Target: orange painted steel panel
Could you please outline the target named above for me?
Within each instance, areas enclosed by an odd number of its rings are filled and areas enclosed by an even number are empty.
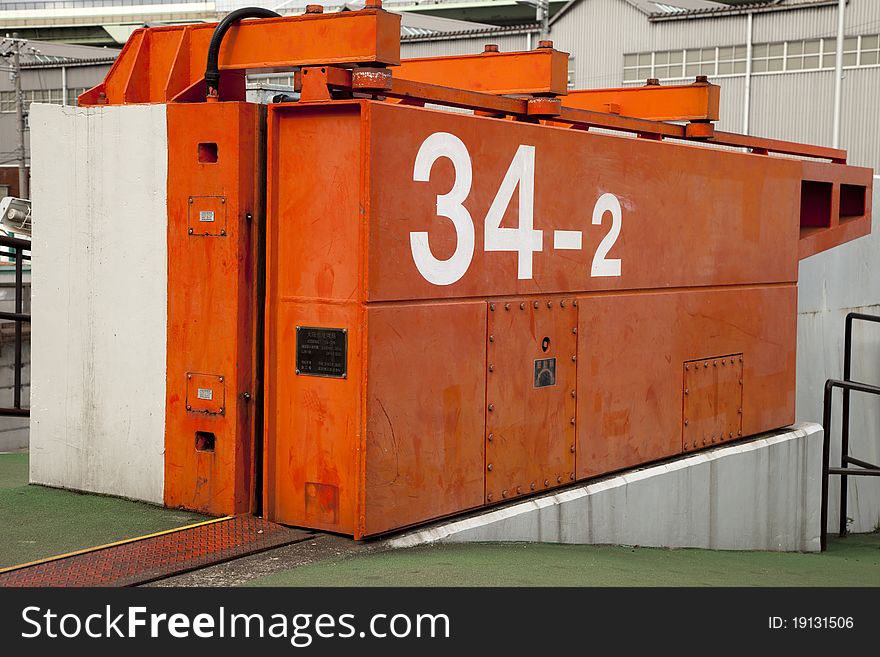
[[[364,311],[361,300],[363,218],[368,209],[362,205],[363,166],[361,117],[357,103],[318,107],[273,105],[269,108],[268,135],[266,362],[265,471],[264,506],[267,516],[281,522],[358,535],[357,509],[363,495],[360,476],[363,455],[364,341]],[[348,371],[345,379],[296,375],[296,325],[348,329]]]
[[[403,79],[495,94],[544,94],[565,95],[568,91],[568,54],[549,48],[540,48],[531,51],[503,53],[499,52],[485,52],[480,54],[406,59],[401,61],[401,65],[393,70],[393,76]]]
[[[682,451],[695,450],[737,439],[742,436],[743,358],[743,354],[736,353],[684,362],[683,376]]]
[[[742,435],[752,435],[794,422],[797,300],[796,284],[767,286],[736,286],[589,296],[579,298],[577,478],[599,475],[682,453],[683,399],[682,372],[687,361],[743,352]]]
[[[300,65],[344,63],[400,64],[399,35],[400,16],[380,10],[366,9],[360,11],[251,20],[246,20],[231,28],[220,51],[219,68],[226,71],[259,70],[263,71],[284,70]],[[79,105],[169,102],[186,89],[203,79],[209,43],[216,23],[141,28],[133,32],[104,81],[79,97]],[[223,94],[225,100],[243,100],[243,85],[236,95]]]
[[[799,254],[802,259],[865,235],[871,232],[873,169],[809,161],[802,161],[801,222],[799,246]]]
[[[702,120],[715,121],[719,120],[720,87],[714,84],[698,83],[683,85],[652,85],[611,89],[571,90],[562,103],[568,107],[605,112],[627,116],[662,121],[689,121]]]
[[[370,103],[372,171],[369,258],[368,299],[380,301],[491,295],[512,295],[693,286],[786,282],[796,281],[799,198],[801,165],[798,161],[682,145],[579,132],[402,106]],[[451,221],[435,215],[437,199],[453,186],[453,168],[448,158],[437,159],[428,182],[413,181],[414,160],[421,144],[434,133],[450,133],[467,147],[472,175],[471,190],[463,203],[475,225],[473,256],[465,274],[452,285],[433,285],[420,274],[411,252],[410,233],[428,232],[430,249],[438,260],[447,258],[456,250],[456,232]],[[483,223],[507,170],[521,145],[535,147],[534,228],[543,231],[541,249],[532,255],[533,278],[518,279],[518,256],[511,252],[486,252]],[[609,238],[612,222],[607,212],[596,225],[591,217],[597,200],[606,192],[615,195],[621,205],[620,231],[606,257],[620,260],[621,276],[595,276],[590,273],[601,243]],[[581,232],[581,249],[554,249],[555,230]],[[518,226],[517,198],[515,194],[504,214],[503,226]]]
[[[682,369],[686,361],[722,354],[745,354],[742,433],[750,435],[791,423],[794,411],[794,358],[801,162],[564,130],[367,101],[273,105],[269,123],[269,282],[267,300],[267,515],[275,521],[343,532],[362,538],[475,507],[482,485],[495,504],[547,471],[556,475],[547,487],[562,485],[569,472],[579,479],[682,453]],[[296,376],[296,325],[348,329],[347,379]],[[493,205],[503,228],[516,228],[524,216],[518,191],[524,185],[528,205],[530,153],[534,156],[534,230],[544,231],[542,250],[534,252],[532,278],[519,278],[522,254],[486,250],[485,218]],[[520,377],[490,378],[543,360],[533,353],[546,336],[563,353],[564,328],[576,361],[556,362],[569,396],[532,410]],[[459,280],[430,284],[414,261],[414,234],[426,233],[431,252],[441,263],[456,251],[453,223],[436,213],[460,214],[465,209],[474,225],[473,255]],[[613,212],[591,219],[594,199],[613,193],[621,203],[620,229],[605,257],[620,260],[620,275],[594,275],[596,254],[609,234]],[[508,352],[491,341],[508,295],[530,305],[530,317]],[[560,301],[559,291],[578,294],[578,324],[545,328],[538,316],[547,302]],[[433,135],[459,149],[457,175],[451,157],[437,157],[419,174],[416,155]],[[482,444],[469,438],[481,425],[487,433],[509,434],[509,460],[493,441]],[[482,417],[476,404],[531,411],[510,421]],[[560,193],[553,172],[566,171],[579,183],[577,198]],[[453,210],[444,202],[470,167],[470,185]],[[559,410],[577,402],[577,412],[559,427]],[[458,417],[449,415],[450,397],[464,400]],[[500,458],[498,473],[476,472]],[[510,196],[493,203],[505,184]],[[565,438],[576,429],[576,444]]]
[[[486,494],[486,502],[500,501],[569,483],[575,479],[577,328],[578,310],[572,299],[551,298],[533,301],[514,298],[490,302],[487,345]]]
[[[241,103],[170,105],[167,110],[168,134],[168,313],[165,463],[165,505],[221,515],[247,512],[253,509],[254,390],[255,301],[254,290],[254,223],[247,215],[260,216],[258,188],[262,166],[259,156],[260,106]],[[225,208],[225,234],[190,234],[191,205],[206,211]],[[217,143],[217,163],[199,163],[199,143]],[[214,450],[200,449],[195,432],[214,434]],[[199,400],[199,387],[211,392],[209,401],[206,391]],[[223,407],[216,403],[221,391],[224,396]],[[210,198],[209,208],[198,203]]]
[[[364,481],[365,492],[362,534],[372,535],[482,505],[484,497],[484,461],[486,330],[487,304],[478,301],[447,304],[368,306],[366,415]]]

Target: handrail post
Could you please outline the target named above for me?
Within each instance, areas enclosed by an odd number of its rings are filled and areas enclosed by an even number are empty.
[[[850,392],[849,388],[843,388],[843,400],[841,434],[841,468],[848,468],[850,411]],[[844,366],[843,381],[851,381],[851,360],[853,313],[847,313],[845,324]],[[848,479],[846,475],[841,475],[840,486],[839,537],[844,537],[847,533],[847,515]]]
[[[831,423],[831,408],[833,388],[833,381],[829,379],[825,384],[823,406],[823,445],[820,518],[820,551],[825,551],[827,546],[827,539],[826,534],[827,526],[829,475],[830,445]]]
[[[21,409],[22,359],[22,321],[15,321],[14,375],[13,394],[14,398],[13,405],[15,409]],[[23,309],[23,254],[21,248],[15,248],[15,312],[22,315]]]

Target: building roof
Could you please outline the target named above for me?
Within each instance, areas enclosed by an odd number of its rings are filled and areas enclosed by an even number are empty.
[[[113,63],[120,51],[115,49],[66,44],[65,43],[28,40],[21,50],[20,59],[23,68],[36,68],[64,66],[78,66]],[[5,53],[13,43],[9,40],[0,37],[0,53]]]
[[[836,5],[838,0],[719,0],[715,1],[699,0],[627,0],[625,0],[647,14],[650,21],[675,20],[697,18],[709,18],[750,13],[792,10],[820,6]]]

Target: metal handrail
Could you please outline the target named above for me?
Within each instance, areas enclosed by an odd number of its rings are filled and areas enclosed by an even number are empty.
[[[880,316],[851,312],[846,315],[844,361],[844,381],[828,379],[825,385],[823,412],[823,467],[820,534],[821,538],[821,550],[826,550],[826,534],[827,524],[829,476],[836,475],[841,477],[839,536],[844,537],[847,532],[847,476],[880,476],[880,466],[849,456],[850,400],[850,391],[856,391],[880,396],[880,387],[851,380],[852,328],[854,320],[880,323]],[[831,408],[834,388],[841,388],[843,392],[843,405],[841,439],[841,461],[839,469],[830,467]],[[849,468],[850,464],[858,468]]]
[[[24,322],[30,323],[31,315],[23,313],[23,262],[30,259],[31,241],[4,235],[0,235],[0,247],[7,247],[15,250],[10,252],[0,252],[1,257],[15,258],[15,312],[0,312],[0,320],[15,321],[15,356],[13,394],[13,408],[0,408],[0,416],[10,416],[29,417],[30,409],[21,407],[22,375],[22,349],[23,335],[22,326]]]

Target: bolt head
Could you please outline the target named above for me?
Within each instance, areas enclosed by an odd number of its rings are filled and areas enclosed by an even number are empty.
[[[508,492],[507,490],[503,490],[502,493],[502,497],[505,498],[508,496]]]
[[[187,404],[186,406],[186,410],[191,410],[191,405]]]
[[[488,409],[491,413],[491,411],[494,411],[494,404],[489,403],[491,404],[488,405]]]
[[[549,486],[549,481],[550,480],[546,479],[544,481],[544,486],[547,487]]]
[[[510,309],[510,303],[505,303],[504,308],[507,311],[511,310]]]
[[[533,305],[534,308],[538,310],[539,304],[536,300]]]
[[[487,466],[487,470],[490,471],[494,470],[493,469],[493,464],[489,463]]]
[[[188,234],[193,234],[194,232],[193,228],[189,228],[188,230]]]
[[[493,495],[494,494],[490,493],[488,494],[487,495],[487,501],[491,502],[493,499]]]
[[[495,309],[495,305],[496,304],[492,303],[490,305],[490,311],[494,311]]]
[[[487,437],[488,442],[492,442],[494,439],[494,434],[490,433],[489,433]]]

